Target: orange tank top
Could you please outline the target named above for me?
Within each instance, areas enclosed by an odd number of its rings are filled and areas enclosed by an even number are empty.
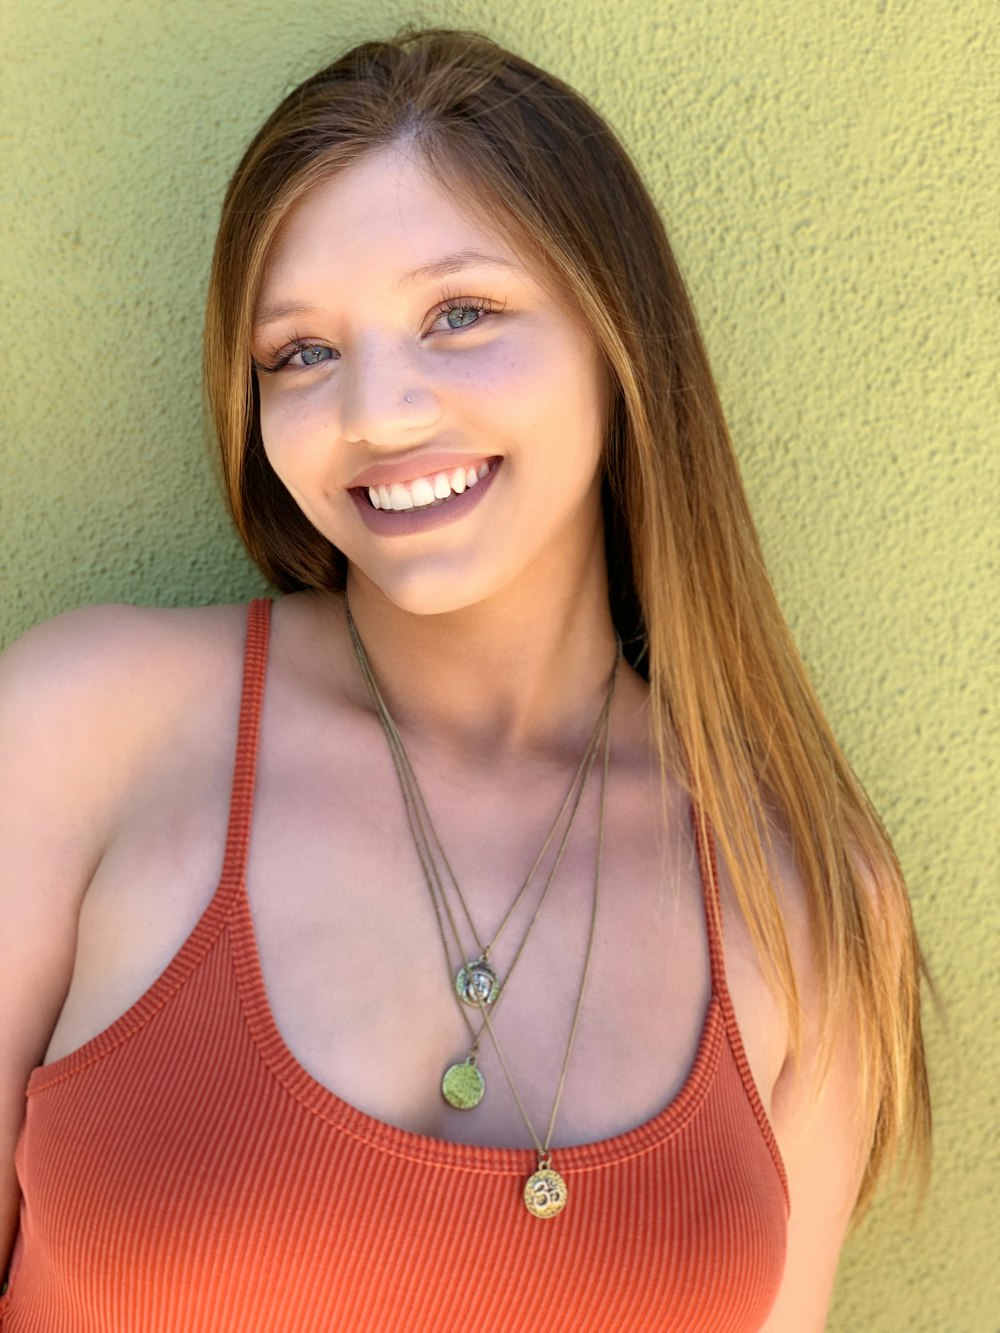
[[[277,1030],[265,991],[244,884],[271,603],[259,600],[250,607],[239,736],[223,870],[214,898],[168,968],[124,1015],[78,1050],[31,1073],[16,1160],[22,1195],[20,1230],[0,1314],[1,1333],[318,1333],[328,1330],[435,1333],[455,1327],[510,1333],[664,1330],[736,1333],[759,1329],[776,1295],[784,1265],[788,1195],[782,1163],[745,1057],[725,982],[713,848],[699,842],[713,988],[694,1064],[680,1093],[648,1122],[610,1139],[558,1149],[558,1168],[568,1181],[569,1205],[555,1219],[535,1219],[520,1203],[524,1180],[536,1165],[533,1151],[454,1144],[401,1130],[357,1110],[312,1078],[294,1058]]]

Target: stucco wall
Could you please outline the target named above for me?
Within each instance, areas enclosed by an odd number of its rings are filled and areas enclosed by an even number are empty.
[[[603,109],[634,151],[664,211],[703,322],[779,593],[838,735],[888,823],[909,877],[919,926],[948,1009],[947,1022],[928,1020],[938,1126],[937,1170],[925,1213],[914,1223],[905,1204],[884,1200],[845,1254],[830,1328],[845,1333],[991,1333],[1000,1318],[995,1262],[998,1074],[996,942],[998,738],[996,354],[999,13],[993,0],[880,0],[506,0],[446,0],[419,8],[389,0],[294,5],[254,0],[6,0],[0,31],[14,138],[3,145],[2,175],[9,208],[1,259],[5,288],[0,380],[4,420],[0,561],[0,637],[74,604],[110,599],[173,603],[241,598],[260,587],[223,520],[205,447],[198,385],[201,302],[223,184],[250,132],[283,91],[348,43],[414,18],[483,28],[571,80]]]

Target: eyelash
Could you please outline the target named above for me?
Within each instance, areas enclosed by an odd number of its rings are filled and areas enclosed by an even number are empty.
[[[442,294],[442,300],[433,312],[435,317],[439,317],[453,309],[464,308],[469,308],[488,313],[500,313],[506,306],[506,301],[498,301],[488,295],[474,297],[445,289]]]
[[[431,313],[433,322],[455,309],[472,309],[482,314],[498,314],[505,308],[506,302],[497,302],[489,296],[472,297],[447,294]],[[304,350],[326,344],[295,337],[281,347],[270,347],[271,359],[266,362],[254,359],[254,368],[262,373],[273,374],[286,367],[295,355]],[[477,327],[481,321],[477,320],[469,327]],[[451,332],[462,332],[460,328]]]
[[[253,366],[256,371],[271,374],[275,373],[286,367],[294,355],[314,347],[325,345],[293,336],[291,341],[280,347],[274,346],[270,348],[271,359],[266,362],[253,357]]]

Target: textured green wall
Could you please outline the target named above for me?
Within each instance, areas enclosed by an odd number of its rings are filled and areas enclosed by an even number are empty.
[[[847,1333],[993,1333],[1000,1317],[995,1261],[998,1097],[996,928],[998,751],[996,353],[999,13],[994,0],[743,0],[445,1],[419,10],[392,0],[290,4],[259,0],[4,0],[0,32],[14,135],[1,164],[8,213],[2,257],[5,290],[0,389],[4,405],[0,627],[3,639],[72,604],[110,599],[173,603],[244,597],[260,586],[225,526],[207,458],[199,399],[199,327],[213,228],[227,174],[251,131],[280,94],[347,43],[414,18],[484,28],[570,79],[599,104],[634,151],[661,205],[696,297],[780,595],[838,734],[885,817],[911,883],[918,923],[949,1012],[929,1025],[938,1123],[937,1171],[927,1208],[915,1224],[905,1203],[884,1201],[845,1254],[830,1328]]]

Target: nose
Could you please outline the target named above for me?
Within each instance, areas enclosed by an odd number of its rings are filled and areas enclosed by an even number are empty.
[[[342,364],[339,377],[341,390],[340,419],[342,435],[350,442],[365,442],[373,446],[397,447],[416,442],[435,426],[441,416],[441,406],[432,382],[413,351],[405,343],[382,337],[357,342]]]

